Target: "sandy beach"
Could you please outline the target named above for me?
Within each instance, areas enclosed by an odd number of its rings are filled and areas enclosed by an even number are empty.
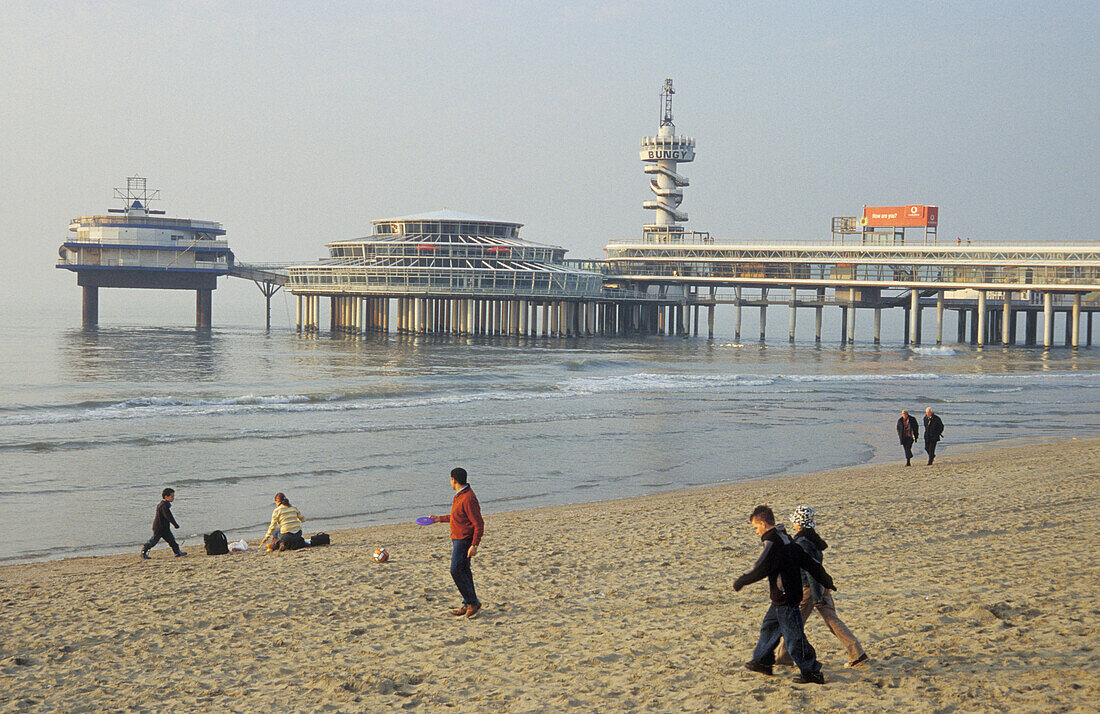
[[[404,525],[334,532],[332,546],[287,553],[205,556],[200,543],[188,543],[189,557],[177,560],[162,544],[145,563],[133,554],[0,567],[0,711],[373,711],[385,709],[547,711],[726,711],[739,709],[910,711],[1094,711],[1100,692],[1100,562],[1088,535],[1100,518],[1100,438],[943,454],[934,466],[876,465],[712,487],[642,498],[486,515],[486,536],[473,567],[484,610],[476,621],[447,615],[459,601],[448,571],[450,542],[446,525]],[[757,502],[771,504],[783,518],[798,503],[817,509],[820,533],[831,544],[824,563],[837,582],[836,608],[872,657],[868,667],[845,669],[846,653],[815,614],[806,630],[824,665],[826,686],[793,686],[788,668],[769,678],[743,670],[768,601],[766,582],[733,593],[732,583],[760,551],[745,516]],[[379,544],[390,549],[392,561],[377,565],[370,555]],[[441,478],[440,504],[450,503],[446,482]]]

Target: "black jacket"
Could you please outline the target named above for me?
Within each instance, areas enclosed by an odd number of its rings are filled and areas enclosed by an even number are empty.
[[[785,531],[781,524],[767,531],[761,538],[764,548],[754,565],[737,578],[734,584],[735,592],[746,585],[759,581],[766,577],[769,579],[771,601],[778,605],[798,606],[802,599],[802,583],[801,570],[805,570],[818,582],[828,589],[836,590],[832,579],[822,566],[797,545]]]
[[[178,524],[175,520],[171,512],[171,503],[163,499],[157,507],[152,529],[154,533],[162,533],[170,531],[169,524],[179,528]]]
[[[944,430],[944,426],[942,421],[938,415],[934,414],[931,417],[925,416],[923,420],[925,431],[925,442],[938,442],[941,438]]]
[[[803,528],[794,535],[793,540],[798,545],[812,558],[820,564],[823,559],[823,551],[828,548],[828,545],[813,528]],[[823,587],[803,569],[801,576],[803,588],[810,587],[815,604],[823,602]]]
[[[917,439],[919,430],[917,420],[910,414],[908,418],[909,423],[911,440],[914,441]],[[902,417],[897,420],[897,430],[899,438],[899,443],[904,444],[905,442],[904,429],[904,423],[906,418]]]

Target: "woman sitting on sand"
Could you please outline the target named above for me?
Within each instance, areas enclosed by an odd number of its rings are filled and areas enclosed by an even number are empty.
[[[279,534],[272,542],[269,550],[284,550],[297,548],[305,545],[302,535],[302,524],[304,520],[299,510],[294,507],[282,492],[275,494],[275,507],[273,511],[269,528],[260,545],[266,544],[278,526]]]

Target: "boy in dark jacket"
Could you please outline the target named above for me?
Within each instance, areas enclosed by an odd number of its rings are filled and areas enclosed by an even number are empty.
[[[781,526],[776,526],[773,511],[766,505],[756,507],[748,519],[764,545],[763,551],[753,566],[738,577],[734,584],[735,592],[747,585],[765,578],[769,580],[771,603],[761,625],[759,639],[750,661],[745,663],[746,669],[771,676],[775,659],[775,650],[781,638],[788,643],[788,651],[801,672],[792,681],[797,684],[813,683],[824,684],[824,678],[815,651],[805,638],[804,625],[799,606],[802,599],[801,570],[804,569],[827,588],[835,589],[832,579],[820,564],[810,558],[790,537]]]
[[[829,629],[841,642],[846,648],[849,660],[845,667],[858,667],[868,663],[868,657],[859,641],[837,615],[834,602],[830,592],[803,570],[802,575],[803,598],[799,608],[804,622],[813,610],[817,610]],[[823,557],[822,553],[828,546],[816,531],[816,523],[814,510],[807,506],[799,506],[789,517],[796,531],[793,539],[811,558],[820,563]],[[784,644],[778,649],[777,664],[792,665],[793,661],[787,652]]]
[[[169,525],[179,528],[171,512],[171,504],[174,500],[174,488],[165,488],[162,492],[162,500],[158,505],[152,526],[153,534],[152,538],[144,544],[140,554],[143,559],[151,559],[147,552],[162,539],[172,548],[176,557],[185,556],[186,552],[181,551],[171,532]]]

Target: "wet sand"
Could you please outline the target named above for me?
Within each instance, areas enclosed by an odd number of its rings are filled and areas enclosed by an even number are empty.
[[[680,711],[861,709],[871,711],[1094,711],[1100,692],[1100,562],[1090,536],[1100,518],[1100,438],[1079,440],[944,454],[934,466],[874,465],[615,501],[486,515],[486,537],[473,566],[484,611],[475,621],[446,614],[459,602],[448,572],[450,547],[447,526],[400,525],[333,532],[332,546],[287,553],[204,556],[201,544],[188,543],[189,557],[177,560],[161,545],[147,562],[132,554],[0,567],[0,711],[373,711],[382,709]],[[759,541],[744,518],[756,503],[769,503],[782,518],[799,503],[818,510],[819,531],[830,544],[824,563],[837,581],[837,611],[867,649],[870,665],[846,670],[843,647],[813,614],[806,630],[824,665],[826,686],[794,686],[785,667],[772,678],[744,671],[767,603],[766,582],[733,593],[732,583],[759,552]],[[391,550],[391,562],[377,565],[370,555],[379,544]]]

